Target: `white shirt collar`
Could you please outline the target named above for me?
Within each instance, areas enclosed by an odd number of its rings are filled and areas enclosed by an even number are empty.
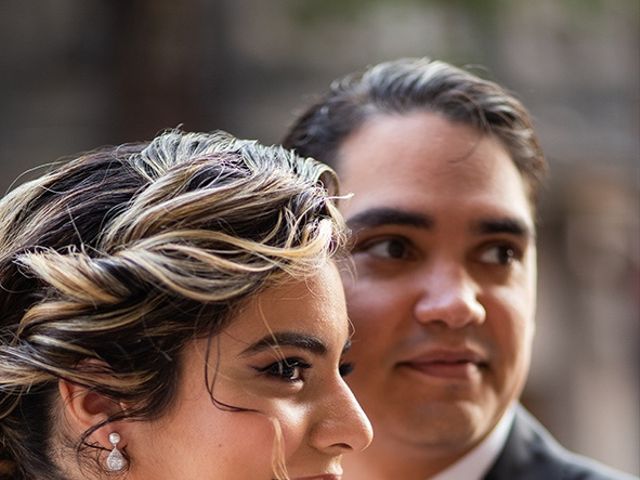
[[[470,480],[481,480],[493,464],[501,452],[505,445],[515,416],[515,406],[512,406],[505,412],[500,420],[491,432],[487,435],[485,439],[451,466],[430,478],[430,480],[457,480],[461,479]]]

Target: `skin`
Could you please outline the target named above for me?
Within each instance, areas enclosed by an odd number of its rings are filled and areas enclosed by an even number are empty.
[[[494,427],[508,407],[518,399],[528,373],[533,335],[536,288],[536,256],[534,224],[527,186],[499,140],[430,112],[416,112],[406,115],[376,115],[346,139],[338,153],[338,171],[343,191],[355,194],[340,207],[355,235],[352,270],[344,275],[349,315],[356,329],[349,357],[357,366],[348,381],[373,424],[376,435],[370,448],[344,462],[348,480],[422,480],[446,468],[480,442]]]
[[[132,460],[127,480],[174,480],[178,478],[205,480],[269,480],[276,478],[272,466],[273,451],[281,451],[290,479],[340,480],[342,454],[363,450],[370,442],[372,435],[370,424],[341,375],[347,367],[341,357],[351,341],[341,280],[336,267],[331,262],[320,269],[319,273],[303,281],[294,281],[269,289],[258,295],[238,313],[229,327],[211,340],[211,351],[207,357],[207,339],[195,340],[184,349],[182,373],[174,406],[158,420],[142,422],[118,422],[109,426],[108,431],[118,431],[123,439],[120,449],[124,448]],[[215,400],[252,411],[238,412],[214,406],[205,384],[204,367],[207,361],[212,377],[217,370],[213,391]],[[283,448],[278,450],[273,419],[280,426]],[[103,427],[96,434],[100,438],[109,436]],[[273,337],[279,338],[278,347],[274,346]]]

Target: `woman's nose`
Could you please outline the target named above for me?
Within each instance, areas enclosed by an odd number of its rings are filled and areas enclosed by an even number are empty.
[[[311,443],[317,449],[332,455],[339,455],[343,453],[363,451],[371,442],[373,437],[373,432],[371,424],[352,392],[343,379],[339,377],[335,386],[336,390],[331,398],[327,395],[327,400],[318,416],[311,434]]]

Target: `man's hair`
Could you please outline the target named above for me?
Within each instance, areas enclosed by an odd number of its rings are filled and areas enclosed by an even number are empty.
[[[545,175],[547,166],[529,114],[520,101],[499,85],[441,61],[436,61],[425,58],[408,58],[378,64],[361,73],[352,74],[333,82],[329,90],[297,119],[283,140],[283,145],[294,150],[301,156],[313,157],[332,166],[339,171],[338,152],[344,141],[371,117],[382,114],[406,114],[418,111],[435,112],[450,120],[471,126],[486,134],[492,134],[501,141],[528,185],[531,203],[535,205],[540,184]]]
[[[235,310],[257,293],[293,278],[304,279],[315,272],[344,247],[344,225],[325,187],[336,183],[332,169],[312,159],[303,159],[279,147],[267,147],[220,132],[210,134],[169,131],[146,143],[110,147],[90,152],[15,190],[0,201],[0,477],[15,480],[30,478],[63,479],[53,460],[60,446],[55,446],[57,382],[62,378],[132,407],[83,433],[82,440],[70,439],[78,452],[97,454],[77,456],[79,460],[98,459],[97,446],[86,443],[89,434],[106,422],[124,418],[146,420],[158,417],[169,409],[177,389],[183,347],[195,338],[215,336],[233,320]],[[90,470],[99,471],[99,466],[83,463]]]

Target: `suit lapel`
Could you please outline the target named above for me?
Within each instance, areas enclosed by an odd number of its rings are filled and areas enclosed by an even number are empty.
[[[512,480],[516,478],[520,480],[555,479],[562,479],[562,450],[545,429],[522,407],[518,406],[516,412],[515,419],[503,450],[494,464],[485,477],[485,480]]]

